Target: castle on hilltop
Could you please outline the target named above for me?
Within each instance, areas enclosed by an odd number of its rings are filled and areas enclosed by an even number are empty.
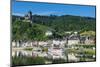
[[[32,23],[32,18],[33,20],[32,16],[32,12],[30,10],[24,17],[26,22],[28,22]]]

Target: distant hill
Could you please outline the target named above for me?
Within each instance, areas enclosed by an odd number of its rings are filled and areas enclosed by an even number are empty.
[[[40,24],[51,27],[52,28],[56,30],[57,31],[81,31],[79,30],[83,31],[88,30],[86,31],[90,30],[95,31],[96,21],[96,19],[95,18],[87,17],[74,16],[68,15],[57,16],[55,15],[45,16],[37,15],[33,15],[33,21],[32,19],[33,23],[35,23]],[[23,19],[23,17],[17,16],[13,16],[12,18],[14,22],[15,18],[19,18],[18,17],[22,19]]]

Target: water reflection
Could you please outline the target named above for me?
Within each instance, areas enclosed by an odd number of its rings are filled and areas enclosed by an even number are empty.
[[[14,57],[15,56],[19,57],[17,56],[22,56],[35,57],[39,56],[42,57],[47,57],[47,53],[46,52],[36,51],[38,52],[34,51],[22,50],[15,50],[17,51],[12,51],[12,56]]]
[[[48,58],[53,58],[49,56],[52,56],[47,52],[35,51],[21,50],[15,50],[17,51],[12,51],[12,57],[18,56],[16,57],[22,56],[31,57],[35,58],[33,57],[39,57],[37,56],[41,57]],[[80,58],[84,56],[81,54],[82,55],[75,53],[66,53],[68,54],[64,56],[67,58],[63,58],[68,62],[76,62],[80,61]],[[56,55],[56,57],[57,57],[57,56]]]
[[[80,62],[91,61],[95,61],[95,57],[96,59],[95,54],[95,50],[90,48],[83,48],[79,47],[79,49],[77,48],[73,48],[69,47],[68,49],[68,47],[62,48],[54,48],[56,47],[50,48],[45,48],[45,49],[42,47],[34,47],[32,48],[31,46],[32,50],[25,50],[25,47],[24,49],[20,48],[22,49],[16,48],[18,49],[14,48],[16,49],[13,48],[12,53],[13,62],[14,62],[16,66],[16,61],[19,62],[18,64],[20,65],[20,62],[22,62],[22,64],[29,62],[30,65],[30,63],[33,64],[40,64],[38,63],[39,61],[41,63],[43,61],[43,63],[42,64],[46,64],[59,63],[63,63],[72,62],[70,63],[75,62]],[[41,58],[39,59],[38,60],[37,62],[37,60],[36,58],[39,58],[39,57]],[[36,61],[36,62],[32,62],[34,61],[34,57]],[[24,59],[27,61],[24,62],[23,58]],[[31,57],[31,61],[27,59],[30,59]],[[40,60],[41,59],[42,59],[42,61]],[[23,60],[23,61],[19,61],[22,60]]]

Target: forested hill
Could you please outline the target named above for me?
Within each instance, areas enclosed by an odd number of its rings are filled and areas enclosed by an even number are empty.
[[[57,16],[55,15],[45,16],[37,15],[33,15],[33,21],[32,19],[33,23],[35,23],[47,26],[59,32],[66,31],[86,31],[90,30],[95,31],[96,21],[96,19],[95,18],[87,17],[74,16],[68,15]],[[13,16],[12,18],[14,22],[15,18],[18,18],[20,16]],[[22,20],[25,18],[21,17]]]

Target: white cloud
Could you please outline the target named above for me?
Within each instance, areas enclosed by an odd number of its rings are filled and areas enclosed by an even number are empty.
[[[24,16],[24,14],[18,13],[12,13],[12,15],[23,16]]]

